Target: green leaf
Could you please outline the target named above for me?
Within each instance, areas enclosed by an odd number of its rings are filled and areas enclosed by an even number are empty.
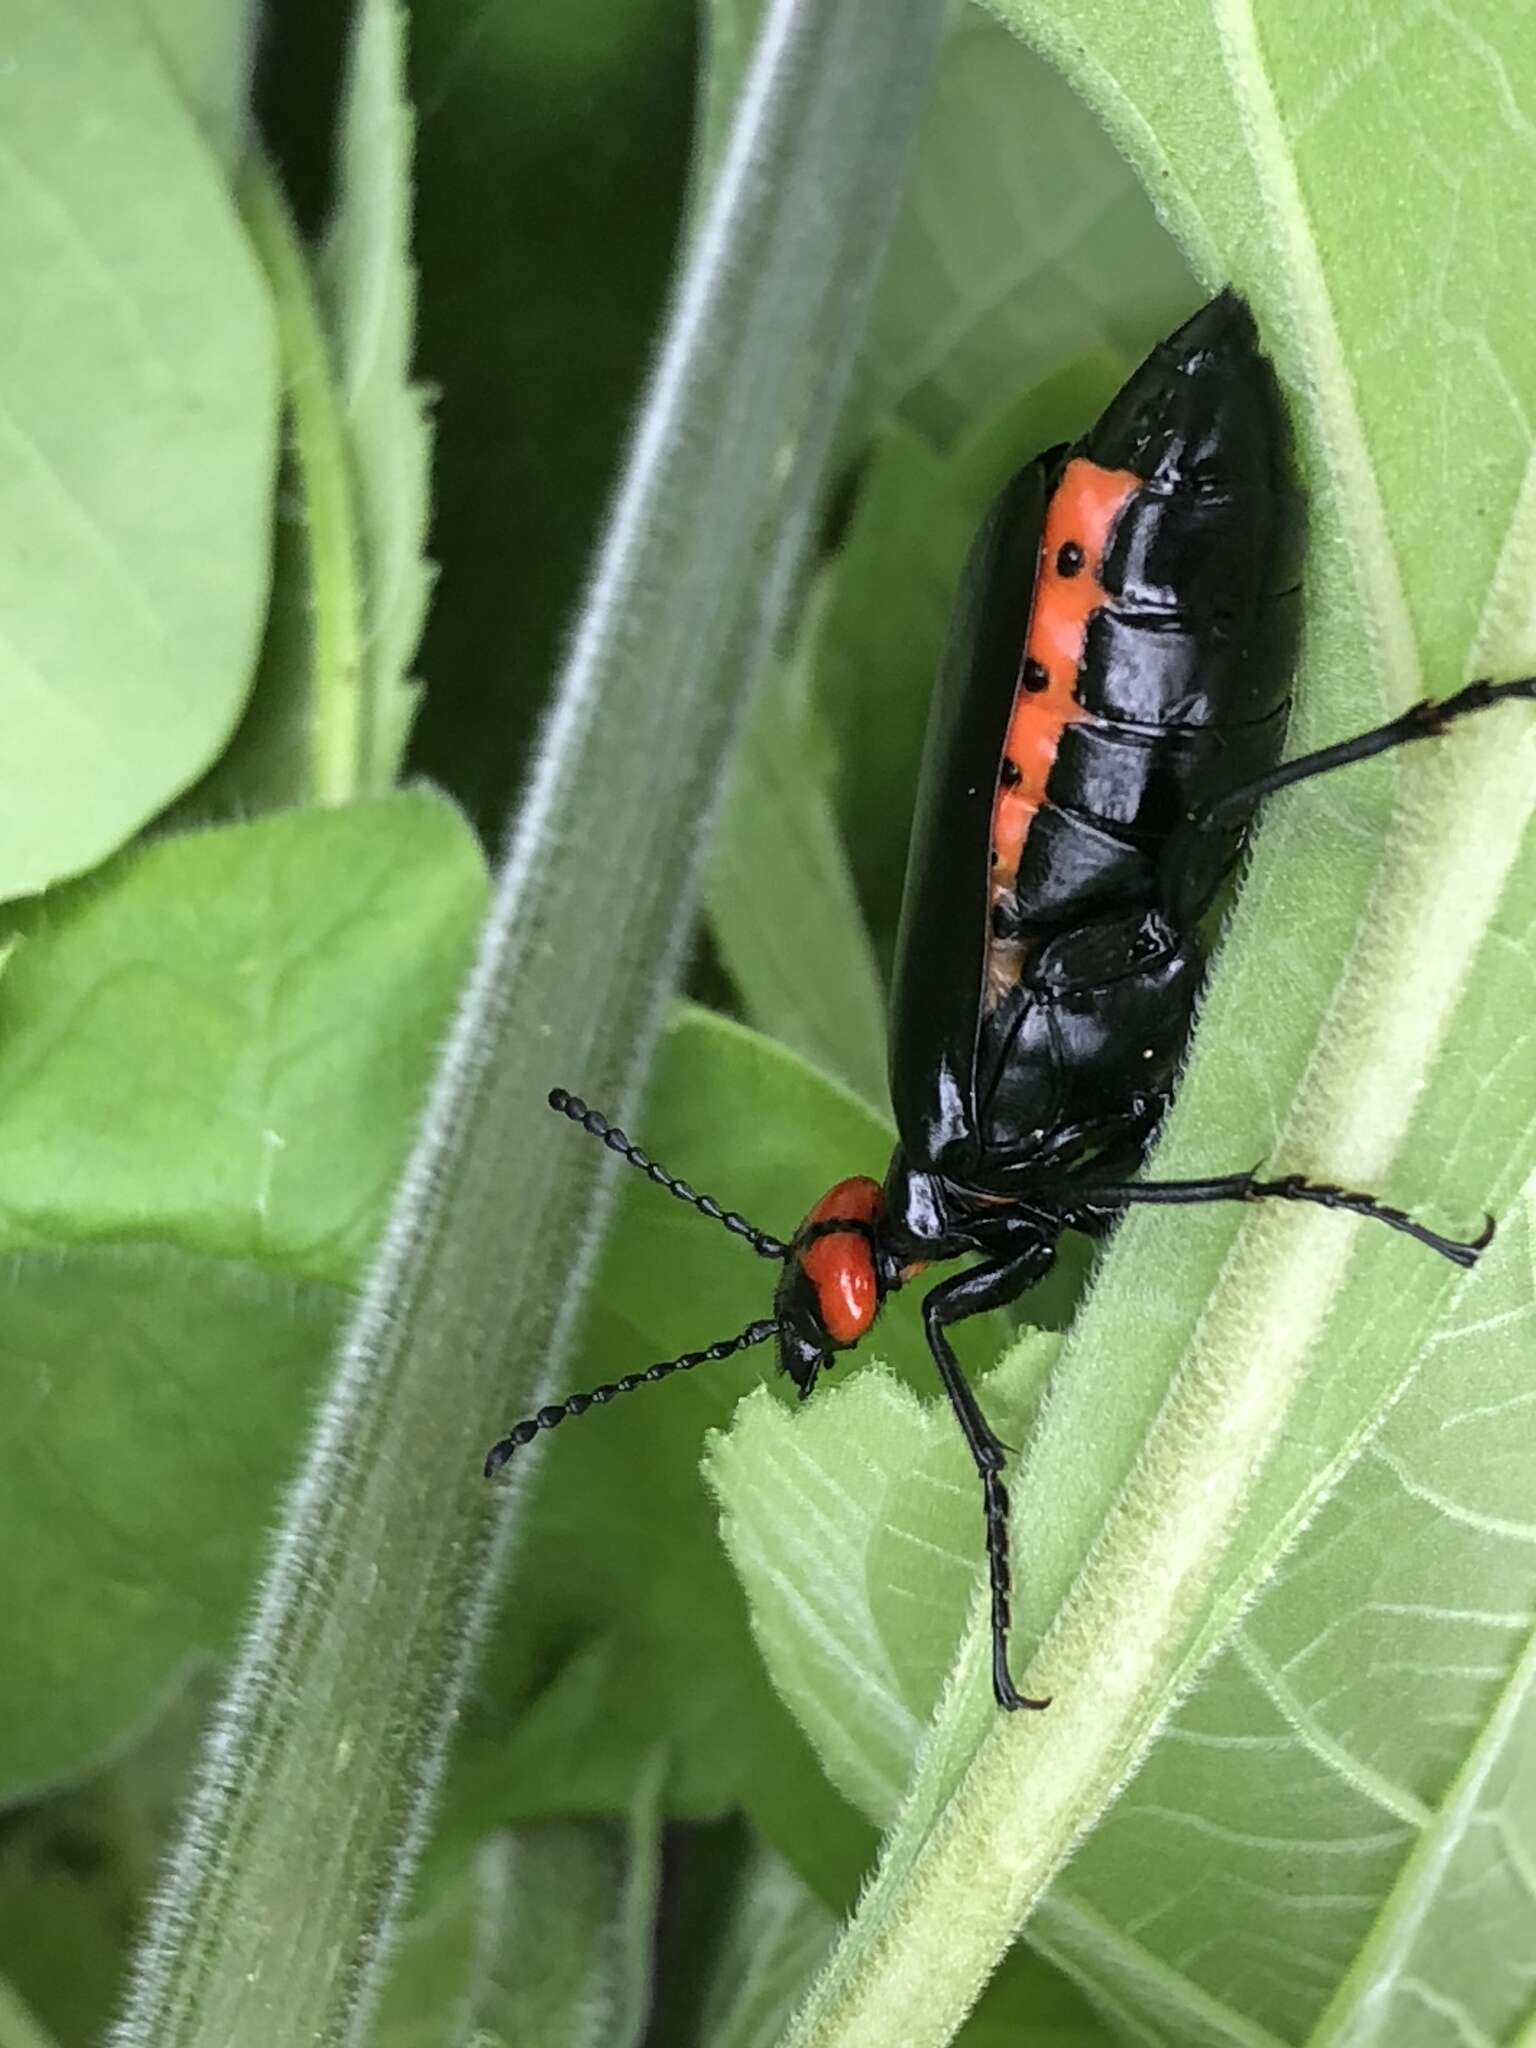
[[[738,1820],[713,1829],[690,1829],[673,1864],[660,1976],[667,2001],[652,2021],[656,2039],[707,2048],[768,2048],[777,2041],[836,1935],[837,1917],[779,1856],[764,1847]],[[959,2035],[960,2048],[1104,2048],[1107,2037],[1081,1992],[1038,1955],[1020,1947],[1013,1952]]]
[[[893,959],[923,730],[958,573],[987,498],[955,476],[952,466],[909,430],[897,424],[876,439],[842,546],[825,580],[825,598],[814,614],[812,658],[816,701],[829,723],[836,744],[836,801],[851,866],[887,974]]]
[[[667,1751],[658,1749],[638,1775],[626,1818],[622,1883],[613,1914],[610,1941],[611,2020],[605,2037],[616,2048],[639,2048],[646,2033],[653,2000],[654,1959],[662,1882],[662,1798],[667,1771]]]
[[[259,10],[254,0],[223,0],[214,8],[204,0],[138,0],[157,41],[166,66],[210,142],[233,175],[248,145],[250,124],[249,101]]]
[[[188,1762],[211,1701],[211,1665],[183,1665],[175,1675],[176,1693],[168,1706],[157,1700],[149,1732],[116,1746],[110,1763],[88,1781],[17,1806],[9,1798],[0,1843],[0,1972],[60,2044],[94,2043],[103,2039],[119,2000],[134,1924],[154,1883],[165,1834],[185,1793]],[[51,1713],[59,1702],[52,1696],[27,1711]],[[0,2043],[13,2046],[0,2022]]]
[[[357,787],[367,793],[387,789],[396,778],[420,691],[410,678],[432,579],[424,554],[429,504],[431,441],[423,391],[409,380],[414,341],[416,278],[410,255],[412,116],[403,94],[405,16],[397,0],[358,0],[341,117],[336,209],[326,250],[324,272],[344,427],[357,495],[362,591],[361,723]]]
[[[1521,1873],[1536,1821],[1519,1759],[1529,1747],[1536,1687],[1525,1512],[1536,1425],[1528,1384],[1536,1317],[1536,1234],[1530,1204],[1517,1212],[1426,1349],[1407,1393],[1294,1550],[1274,1558],[1263,1598],[1230,1631],[1221,1655],[1163,1733],[1139,1774],[1040,1905],[1025,1938],[1123,2024],[1156,2043],[1438,2043],[1452,2011],[1467,2038],[1504,2039],[1533,1999],[1527,1971],[1507,1968],[1530,1906]],[[948,1414],[867,1373],[792,1419],[754,1396],[710,1456],[732,1555],[752,1598],[754,1629],[771,1669],[837,1782],[880,1822],[893,1813],[944,1670],[931,1649],[975,1582],[979,1547],[974,1479]],[[1010,1428],[1021,1358],[983,1382],[982,1403],[1005,1435]],[[1320,1452],[1302,1415],[1277,1456],[1310,1465]],[[990,2001],[1022,2019],[1012,1965]]]
[[[1530,1605],[1529,1477],[1536,1451],[1530,1368],[1536,1345],[1536,1218],[1529,1200],[1518,1208],[1428,1345],[1408,1390],[1295,1549],[1277,1561],[1263,1598],[1239,1623],[1137,1778],[1043,1904],[1030,1935],[1109,2004],[1163,2006],[1162,2039],[1195,2039],[1191,2014],[1219,2015],[1233,2041],[1252,2023],[1323,2048],[1346,2042],[1419,2048],[1447,2037],[1508,2039],[1536,2002],[1523,1934],[1531,1906],[1524,1873],[1536,1848],[1536,1805],[1526,1764],[1536,1732],[1536,1620]],[[1276,1458],[1299,1466],[1316,1457],[1312,1420],[1302,1409]]]
[[[1009,397],[1092,351],[1107,351],[1123,376],[1190,309],[1197,295],[1180,250],[1159,225],[1148,192],[1072,83],[974,5],[959,8],[945,46],[862,354],[854,414],[873,423],[895,416],[942,448]]]
[[[0,1978],[0,2048],[57,2048],[56,2038],[42,2027],[19,1996],[4,1980]]]
[[[639,2048],[650,2015],[661,1859],[661,1796],[666,1761],[659,1751],[647,1760],[630,1791],[623,1825],[556,1821],[488,1833],[473,1851],[444,1867],[441,1855],[428,1864],[417,1903],[403,1926],[370,2035],[377,2048],[434,2048],[447,2038],[485,2048]]]
[[[438,796],[417,791],[331,813],[295,813],[155,842],[19,917],[17,950],[5,975],[7,1027],[0,1058],[0,1245],[141,1239],[350,1287],[375,1240],[484,897],[484,866],[460,813]]]
[[[149,1720],[191,1658],[224,1649],[247,1600],[272,1510],[344,1302],[338,1290],[305,1286],[242,1264],[148,1244],[12,1254],[2,1261],[7,1316],[0,1337],[0,1410],[7,1420],[0,1448],[0,1547],[7,1559],[7,1598],[0,1612],[0,1782],[11,1798],[72,1779]]]
[[[568,1334],[600,1218],[597,1146],[558,1173],[567,1127],[548,1116],[538,1075],[555,1047],[621,1114],[633,1102],[684,945],[701,831],[719,784],[737,688],[770,647],[811,532],[818,489],[939,23],[936,0],[789,0],[763,52],[705,224],[691,246],[622,488],[422,1132],[284,1524],[232,1686],[214,1769],[205,1773],[148,1931],[119,2042],[230,2047],[291,2036],[341,2041],[359,2029],[409,1887],[520,1488],[514,1473],[501,1516],[480,1468],[506,1406],[534,1405]]]
[[[355,623],[356,590],[348,552],[331,557],[340,574],[325,574],[326,544],[319,531],[330,509],[309,489],[318,449],[290,408],[288,436],[280,459],[272,544],[272,573],[266,626],[250,698],[224,753],[172,811],[169,822],[178,827],[224,823],[317,800],[316,689],[321,672],[346,674]],[[309,407],[324,405],[325,365],[317,360],[310,368]],[[350,527],[345,516],[331,531],[351,549]]]
[[[112,2014],[123,1957],[122,1926],[126,1902],[115,1887],[97,1884],[79,1867],[83,1838],[39,1824],[34,1814],[7,1815],[7,1841],[0,1862],[0,1906],[5,1914],[1,1933],[6,1973],[0,1980],[0,2048],[75,2048],[75,2044],[97,2040]]]
[[[360,509],[332,349],[324,327],[311,264],[271,165],[257,155],[248,162],[238,188],[252,246],[263,265],[276,312],[288,429],[274,539],[273,590],[255,688],[227,751],[184,803],[180,816],[199,823],[303,802],[337,804],[373,790],[366,768],[370,730]]]
[[[253,160],[240,183],[244,214],[276,305],[289,419],[274,547],[272,598],[255,690],[228,751],[183,806],[183,816],[202,821],[307,801],[336,803],[389,789],[399,768],[419,691],[406,675],[420,635],[431,579],[423,554],[429,500],[430,442],[423,393],[409,382],[416,281],[408,255],[411,118],[402,98],[402,21],[392,0],[363,0],[354,26],[339,147],[338,198],[319,281],[270,167]]]
[[[828,750],[807,701],[807,640],[795,662],[775,664],[756,692],[713,857],[709,887],[710,918],[717,945],[751,1022],[842,1080],[878,1109],[886,1102],[884,994],[830,803]]]
[[[605,2040],[610,2011],[608,1936],[620,1877],[609,1832],[592,1823],[550,1822],[520,1829],[500,1839],[502,1886],[496,1929],[507,1949],[497,1977],[480,2003],[471,2048],[531,2048],[534,2043],[549,2043],[551,2048],[596,2048]]]
[[[1081,1990],[1041,1955],[1019,1944],[1010,1952],[955,2037],[957,2048],[1106,2048],[1123,2039],[1136,2040],[1135,2025],[1123,2011],[1114,2011],[1110,2020],[1102,2020]]]
[[[647,1761],[633,1787],[624,1828],[558,1822],[526,1827],[500,1838],[501,1894],[488,1984],[476,2001],[477,2041],[486,2038],[513,2048],[640,2048],[650,2016],[661,1864],[661,1796],[666,1760],[659,1751]]]
[[[91,20],[47,0],[17,0],[8,13],[4,164],[0,166],[0,270],[25,282],[26,318],[9,323],[0,353],[4,459],[0,466],[0,612],[6,621],[0,671],[6,742],[0,779],[0,899],[25,895],[99,862],[188,785],[224,744],[248,689],[266,595],[277,412],[270,312],[215,159],[162,69],[155,42],[131,9],[95,9]]]
[[[836,1920],[781,1859],[758,1846],[742,1870],[699,2030],[698,2040],[710,2048],[773,2048],[807,1983],[832,1941]]]
[[[370,2048],[442,2048],[445,2041],[457,2044],[467,2039],[466,2022],[484,1991],[490,1943],[505,1907],[507,1846],[503,1838],[491,1838],[447,1879],[435,1883],[404,1920],[370,2032]]]
[[[704,1469],[720,1501],[724,1542],[749,1598],[754,1635],[775,1684],[812,1740],[833,1784],[882,1828],[896,1816],[924,1729],[953,1661],[981,1563],[983,1519],[974,1468],[947,1404],[922,1400],[888,1373],[866,1370],[795,1414],[759,1391],[738,1406],[728,1432],[711,1436]],[[987,1416],[1005,1440],[1020,1441],[1059,1341],[1036,1335],[982,1385]]]
[[[72,1777],[150,1713],[190,1655],[223,1647],[246,1596],[277,1489],[289,1466],[343,1301],[376,1238],[485,889],[478,852],[457,812],[438,797],[413,793],[339,812],[295,814],[143,846],[25,914],[5,979],[7,1031],[0,1049],[0,1243],[10,1252],[7,1324],[0,1340],[4,1551],[12,1563],[0,1639],[0,1783],[8,1792]]]
[[[969,0],[953,9],[863,348],[843,437],[850,449],[891,424],[903,425],[935,451],[945,449],[1016,394],[1095,352],[1109,358],[1117,385],[1153,343],[1193,308],[1199,294],[1175,242],[1160,227],[1145,187],[1067,78]],[[703,157],[712,160],[742,76],[764,0],[706,0],[707,60],[702,83]],[[1092,416],[1091,410],[1066,430],[1073,437]],[[906,595],[897,585],[886,595],[900,604]]]

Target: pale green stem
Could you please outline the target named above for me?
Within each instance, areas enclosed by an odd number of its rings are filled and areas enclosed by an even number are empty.
[[[274,1556],[141,1957],[119,2048],[325,2048],[362,2038],[391,1934],[414,1873],[504,1546],[525,1499],[520,1466],[496,1489],[480,1476],[485,1448],[555,1374],[593,1256],[613,1161],[546,1111],[547,1087],[566,1080],[623,1109],[643,1076],[691,925],[699,843],[715,802],[743,686],[782,614],[892,213],[942,19],[942,0],[774,0],[710,206],[693,241],[598,561],[498,883],[482,944],[386,1237],[277,1536]]]
[[[313,797],[322,804],[342,804],[358,796],[363,780],[365,732],[362,596],[356,511],[343,416],[308,259],[270,167],[258,153],[249,160],[239,181],[239,199],[246,228],[271,289],[293,449],[304,505],[303,524],[312,612],[311,657],[306,727],[309,779]]]

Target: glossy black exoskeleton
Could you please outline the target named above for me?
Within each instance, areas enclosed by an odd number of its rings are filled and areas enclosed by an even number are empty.
[[[1010,1674],[1007,1453],[984,1418],[948,1340],[956,1322],[1014,1301],[1050,1268],[1064,1230],[1101,1235],[1133,1204],[1278,1199],[1316,1203],[1382,1221],[1466,1266],[1490,1238],[1456,1243],[1368,1196],[1292,1176],[1265,1182],[1246,1172],[1181,1183],[1134,1180],[1185,1056],[1206,956],[1201,921],[1239,853],[1257,803],[1276,790],[1441,731],[1455,718],[1536,690],[1536,679],[1476,683],[1355,738],[1279,767],[1297,625],[1301,522],[1280,398],[1245,303],[1226,291],[1153,352],[1082,441],[1034,460],[1002,492],[971,551],[934,700],[909,858],[891,1014],[891,1094],[900,1141],[882,1186],[862,1176],[836,1184],[786,1245],[668,1176],[596,1112],[558,1090],[551,1104],[783,1267],[772,1315],[731,1339],[547,1407],[518,1425],[488,1454],[488,1473],[545,1429],[619,1393],[771,1339],[803,1397],[836,1353],[860,1342],[887,1296],[928,1266],[979,1253],[980,1263],[931,1287],[923,1307],[929,1347],[982,1481],[991,1589],[994,1691],[1003,1707],[1044,1706],[1017,1693]]]

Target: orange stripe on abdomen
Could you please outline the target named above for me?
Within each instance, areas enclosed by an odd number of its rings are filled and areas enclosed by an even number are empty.
[[[1043,800],[1064,728],[1086,714],[1076,694],[1089,619],[1109,598],[1101,582],[1103,559],[1115,521],[1144,480],[1128,470],[1105,470],[1081,457],[1069,462],[1046,509],[1030,625],[1002,759],[992,825],[991,901],[995,904],[1013,892],[1029,828]],[[992,957],[1000,949],[989,946],[988,979],[996,996],[1017,977],[1017,960]]]

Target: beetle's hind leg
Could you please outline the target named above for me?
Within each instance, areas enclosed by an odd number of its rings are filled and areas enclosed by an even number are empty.
[[[1376,1221],[1410,1237],[1464,1269],[1470,1269],[1492,1241],[1496,1224],[1490,1214],[1476,1239],[1452,1239],[1371,1194],[1309,1180],[1297,1173],[1266,1181],[1246,1172],[1202,1179],[1175,1181],[1139,1181],[1115,1185],[1084,1180],[1071,1183],[1062,1204],[1065,1227],[1099,1235],[1118,1221],[1128,1207],[1278,1200],[1315,1205]]]
[[[1509,701],[1536,699],[1536,676],[1501,682],[1475,680],[1444,700],[1422,699],[1396,718],[1349,739],[1286,762],[1198,806],[1190,814],[1183,829],[1201,834],[1242,824],[1258,803],[1281,790],[1412,743],[1439,737],[1456,721]]]
[[[923,1303],[927,1339],[947,1395],[982,1481],[991,1603],[993,1686],[998,1705],[1009,1710],[1046,1708],[1049,1700],[1021,1695],[1013,1684],[1008,1661],[1008,1640],[1011,1623],[1011,1579],[1008,1493],[1001,1476],[1008,1453],[986,1420],[945,1333],[948,1325],[1008,1304],[1045,1274],[1054,1259],[1054,1245],[1038,1244],[1021,1253],[992,1261],[934,1287]]]

